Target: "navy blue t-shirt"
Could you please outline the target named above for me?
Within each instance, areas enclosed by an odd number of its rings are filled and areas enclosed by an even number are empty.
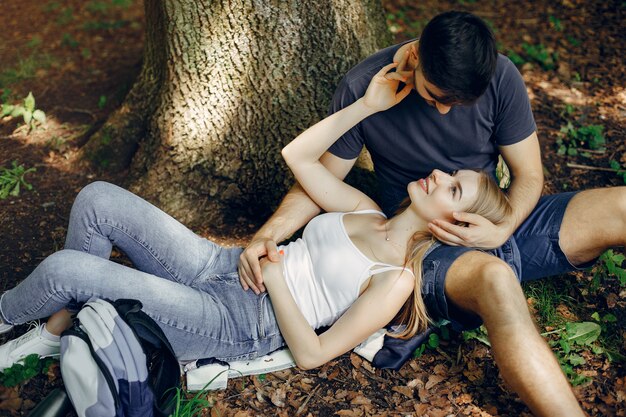
[[[383,209],[389,215],[406,195],[406,187],[409,182],[426,177],[435,168],[448,172],[465,168],[477,168],[493,172],[497,163],[498,146],[515,144],[531,135],[536,129],[525,85],[519,72],[512,62],[503,55],[498,55],[496,71],[486,91],[474,104],[453,106],[447,115],[441,115],[436,108],[431,106],[414,90],[400,103],[388,110],[372,115],[351,129],[329,148],[329,152],[343,159],[352,159],[358,156],[364,145],[370,153],[379,182]],[[395,53],[402,44],[398,44],[381,50],[367,58],[349,71],[339,84],[333,97],[330,114],[340,110],[363,96],[372,77],[384,66],[392,62]]]

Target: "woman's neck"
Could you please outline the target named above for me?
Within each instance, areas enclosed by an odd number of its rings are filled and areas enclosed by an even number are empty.
[[[420,217],[409,208],[401,213],[386,221],[384,225],[386,239],[397,245],[401,245],[405,251],[408,242],[416,232],[428,232],[428,226],[426,221]]]

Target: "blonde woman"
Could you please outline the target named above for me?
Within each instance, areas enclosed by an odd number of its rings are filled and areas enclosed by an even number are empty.
[[[263,275],[268,294],[250,290],[237,271],[241,248],[223,248],[194,234],[174,219],[138,197],[114,185],[98,182],[83,188],[72,208],[65,249],[47,257],[20,285],[5,293],[0,301],[1,330],[8,331],[13,325],[52,315],[49,322],[0,347],[0,370],[31,353],[54,357],[59,351],[59,334],[70,324],[68,308],[94,297],[110,299],[133,298],[142,301],[145,311],[160,325],[181,361],[210,356],[230,360],[258,357],[287,344],[300,368],[315,368],[355,347],[377,330],[393,321],[407,325],[404,331],[395,337],[410,337],[427,326],[428,319],[421,295],[421,261],[433,240],[426,227],[432,219],[452,220],[453,211],[476,212],[497,224],[510,213],[507,199],[487,173],[464,170],[449,174],[437,170],[407,185],[409,197],[402,212],[388,220],[373,199],[338,179],[320,163],[320,157],[342,134],[368,116],[394,106],[409,93],[410,85],[398,91],[402,76],[392,71],[396,64],[387,65],[374,77],[364,97],[305,131],[282,150],[284,157],[299,183],[314,201],[327,212],[309,222],[301,239],[279,248],[282,262],[263,262]],[[127,253],[137,270],[108,261],[113,244]],[[314,328],[331,326],[319,336]]]

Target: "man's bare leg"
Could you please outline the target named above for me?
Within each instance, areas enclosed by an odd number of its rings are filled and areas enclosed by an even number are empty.
[[[513,272],[506,263],[490,255],[480,252],[468,252],[455,261],[447,273],[445,287],[447,299],[463,310],[477,314],[483,319],[488,332],[495,360],[503,377],[532,411],[536,416],[565,417],[585,416],[574,395],[569,384],[549,347],[537,331],[530,315],[523,292]]]
[[[597,258],[608,248],[626,245],[626,187],[615,187],[582,191],[572,198],[566,209],[560,231],[559,242],[562,250],[569,260],[575,265],[579,265]]]

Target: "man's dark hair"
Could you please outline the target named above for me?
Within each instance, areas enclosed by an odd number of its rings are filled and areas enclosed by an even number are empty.
[[[436,16],[425,27],[419,41],[419,55],[420,67],[426,80],[434,85],[444,93],[444,97],[433,97],[442,104],[468,104],[473,102],[484,93],[495,71],[497,58],[497,50],[493,33],[484,21],[471,13],[454,11],[450,11]]]

